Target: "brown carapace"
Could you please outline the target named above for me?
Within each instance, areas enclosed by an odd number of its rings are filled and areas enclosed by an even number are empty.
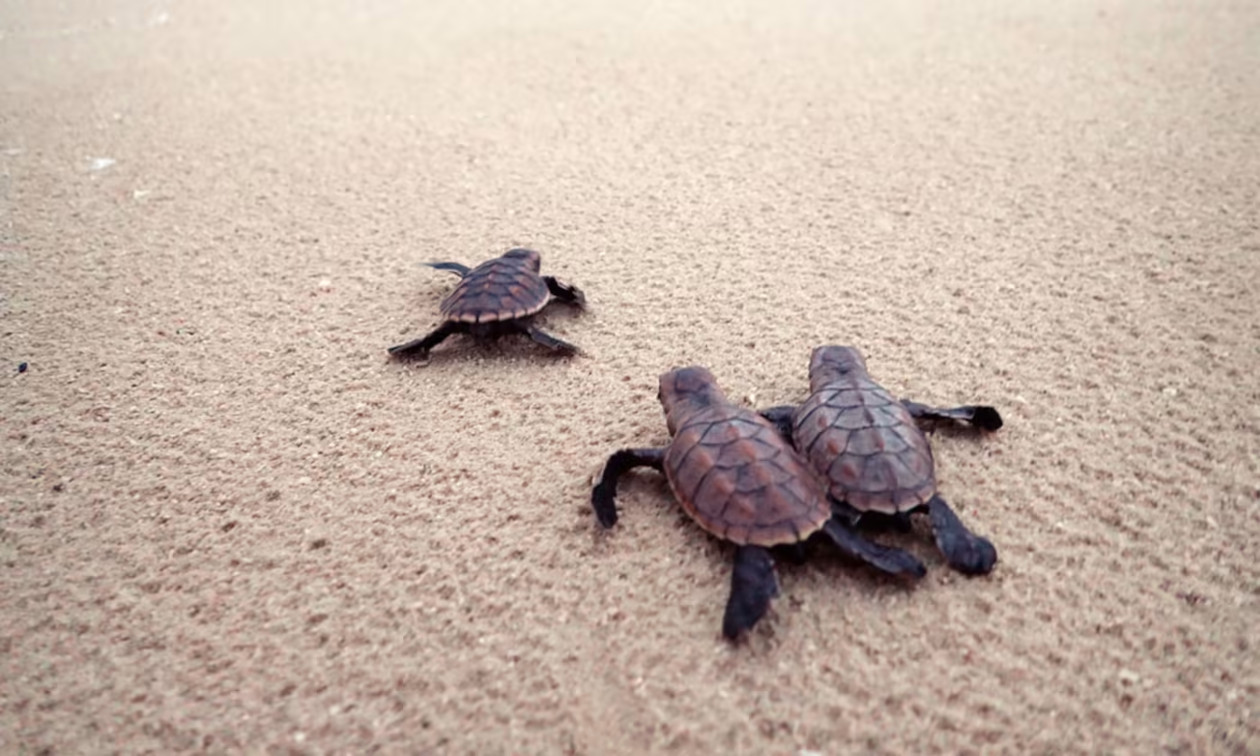
[[[729,402],[707,368],[695,366],[670,371],[661,376],[659,395],[673,440],[666,448],[622,449],[611,455],[592,494],[592,504],[600,524],[609,529],[618,521],[615,501],[618,478],[635,467],[648,466],[663,472],[684,511],[707,532],[737,545],[731,592],[722,624],[726,637],[736,639],[763,617],[779,588],[769,548],[799,544],[822,530],[842,550],[887,572],[921,576],[925,570],[918,560],[902,550],[879,546],[856,535],[843,521],[833,517],[823,480],[764,417]]]
[[[952,567],[970,575],[991,572],[998,556],[991,542],[968,531],[938,492],[932,450],[917,422],[964,421],[988,432],[1002,427],[1002,418],[992,406],[973,406],[939,409],[897,399],[869,376],[861,353],[853,347],[827,346],[814,349],[810,364],[810,396],[798,407],[777,407],[762,411],[826,479],[829,495],[838,513],[854,524],[868,514],[904,518],[905,514],[924,509],[929,513],[937,542]]]
[[[540,275],[541,259],[536,251],[517,247],[472,269],[454,262],[426,263],[432,268],[455,272],[463,279],[439,306],[444,321],[432,332],[421,338],[389,348],[391,354],[401,357],[424,357],[435,346],[452,334],[468,333],[477,338],[490,338],[512,333],[524,334],[555,352],[576,353],[579,348],[543,332],[533,324],[533,318],[555,299],[582,309],[585,304],[584,294],[580,290],[553,277]]]
[[[661,380],[661,399],[674,432],[672,442],[665,450],[663,471],[683,508],[704,530],[740,545],[773,546],[796,543],[818,530],[832,516],[817,474],[786,444],[772,425],[760,417],[727,401],[706,369],[696,368],[669,373]]]

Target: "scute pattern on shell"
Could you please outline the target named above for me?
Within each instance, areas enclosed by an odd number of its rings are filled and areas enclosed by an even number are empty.
[[[817,473],[807,466],[769,423],[756,414],[731,405],[716,405],[691,414],[678,429],[665,455],[664,471],[675,494],[685,510],[707,531],[741,545],[771,546],[799,542],[820,529],[832,514],[825,496],[825,486]]]
[[[936,490],[934,463],[930,446],[906,408],[882,387],[866,377],[853,377],[842,383],[835,383],[814,393],[797,410],[794,417],[794,435],[799,449],[818,469],[827,471],[831,496],[861,511],[873,511],[891,514],[913,509],[927,502]]]
[[[440,305],[441,313],[446,320],[474,323],[482,323],[517,319],[538,313],[548,303],[550,294],[546,283],[536,270],[530,268],[527,260],[521,258],[499,257],[485,262],[470,271]]]

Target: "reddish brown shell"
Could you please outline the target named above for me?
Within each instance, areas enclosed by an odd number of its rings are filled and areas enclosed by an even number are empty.
[[[831,496],[861,511],[873,511],[891,514],[911,510],[927,502],[936,491],[933,456],[928,442],[905,407],[887,391],[864,374],[852,374],[833,381],[815,391],[796,411],[794,417],[794,436],[797,447],[817,470],[825,473],[829,480]]]
[[[540,274],[540,256],[531,250],[515,250],[508,254],[485,262],[470,271],[441,303],[440,310],[445,320],[473,323],[483,323],[517,319],[538,313],[546,306],[550,297],[548,286]]]
[[[709,532],[741,545],[771,546],[799,542],[820,529],[832,514],[825,495],[825,484],[766,420],[756,414],[720,400],[678,417],[676,432],[667,450],[663,468],[674,493],[687,513]]]

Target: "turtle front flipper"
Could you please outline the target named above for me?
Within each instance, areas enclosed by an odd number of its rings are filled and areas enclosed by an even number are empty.
[[[431,349],[453,334],[467,330],[466,324],[452,321],[447,321],[425,336],[406,343],[393,346],[387,349],[390,354],[397,357],[425,357]]]
[[[758,413],[772,424],[784,439],[793,444],[793,417],[797,407],[793,405],[782,405],[760,410]]]
[[[439,270],[445,270],[453,272],[460,276],[461,278],[466,276],[471,272],[471,268],[462,264],[454,262],[432,262],[424,264],[430,267]]]
[[[980,575],[989,573],[997,562],[997,553],[993,544],[987,539],[972,533],[961,521],[945,500],[940,495],[934,495],[928,503],[929,514],[937,545],[951,567],[965,574]]]
[[[584,293],[577,287],[563,282],[553,276],[544,276],[543,278],[551,295],[557,300],[581,308],[585,306],[586,299]]]
[[[915,419],[936,422],[948,420],[969,423],[980,430],[989,431],[995,431],[1003,427],[1003,421],[998,411],[994,407],[985,405],[968,405],[951,408],[934,408],[904,398],[901,402]]]
[[[901,549],[880,545],[865,539],[853,530],[838,517],[833,517],[823,527],[824,531],[840,550],[885,572],[892,574],[908,574],[921,579],[926,573],[926,569],[922,562],[912,554]]]
[[[725,611],[723,622],[723,633],[729,640],[736,640],[746,631],[750,630],[767,612],[772,599],[779,595],[779,586],[772,557],[766,548],[745,544],[737,548],[732,578],[731,591]]]
[[[665,456],[665,449],[647,448],[623,449],[613,453],[605,465],[599,481],[592,491],[591,502],[598,520],[603,527],[610,528],[617,522],[618,516],[615,504],[617,482],[623,474],[637,467],[649,467],[661,471]]]
[[[575,354],[582,352],[578,346],[562,340],[544,332],[533,325],[527,325],[522,328],[523,332],[536,342],[554,351]]]

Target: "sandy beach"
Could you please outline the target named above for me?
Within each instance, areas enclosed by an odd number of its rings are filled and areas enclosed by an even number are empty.
[[[14,2],[0,17],[0,753],[589,754],[1258,754],[1260,743],[1260,4],[1239,2],[775,2],[581,3],[556,0]],[[660,474],[644,470],[623,481],[618,526],[603,533],[590,510],[591,482],[612,450],[666,444],[657,377],[677,365],[707,365],[730,398],[752,409],[804,400],[811,349],[851,343],[893,393],[935,405],[992,403],[1007,421],[997,434],[933,434],[940,486],[964,521],[997,544],[1000,562],[989,576],[969,579],[947,568],[922,521],[910,532],[871,536],[914,552],[929,568],[918,584],[888,578],[822,547],[805,564],[779,563],[782,596],[743,644],[720,636],[733,552],[684,516]],[[391,360],[385,348],[431,330],[456,277],[420,264],[439,259],[474,265],[517,245],[540,251],[543,271],[582,287],[589,310],[547,309],[540,324],[584,353],[560,358],[523,338],[447,340],[424,363]]]

